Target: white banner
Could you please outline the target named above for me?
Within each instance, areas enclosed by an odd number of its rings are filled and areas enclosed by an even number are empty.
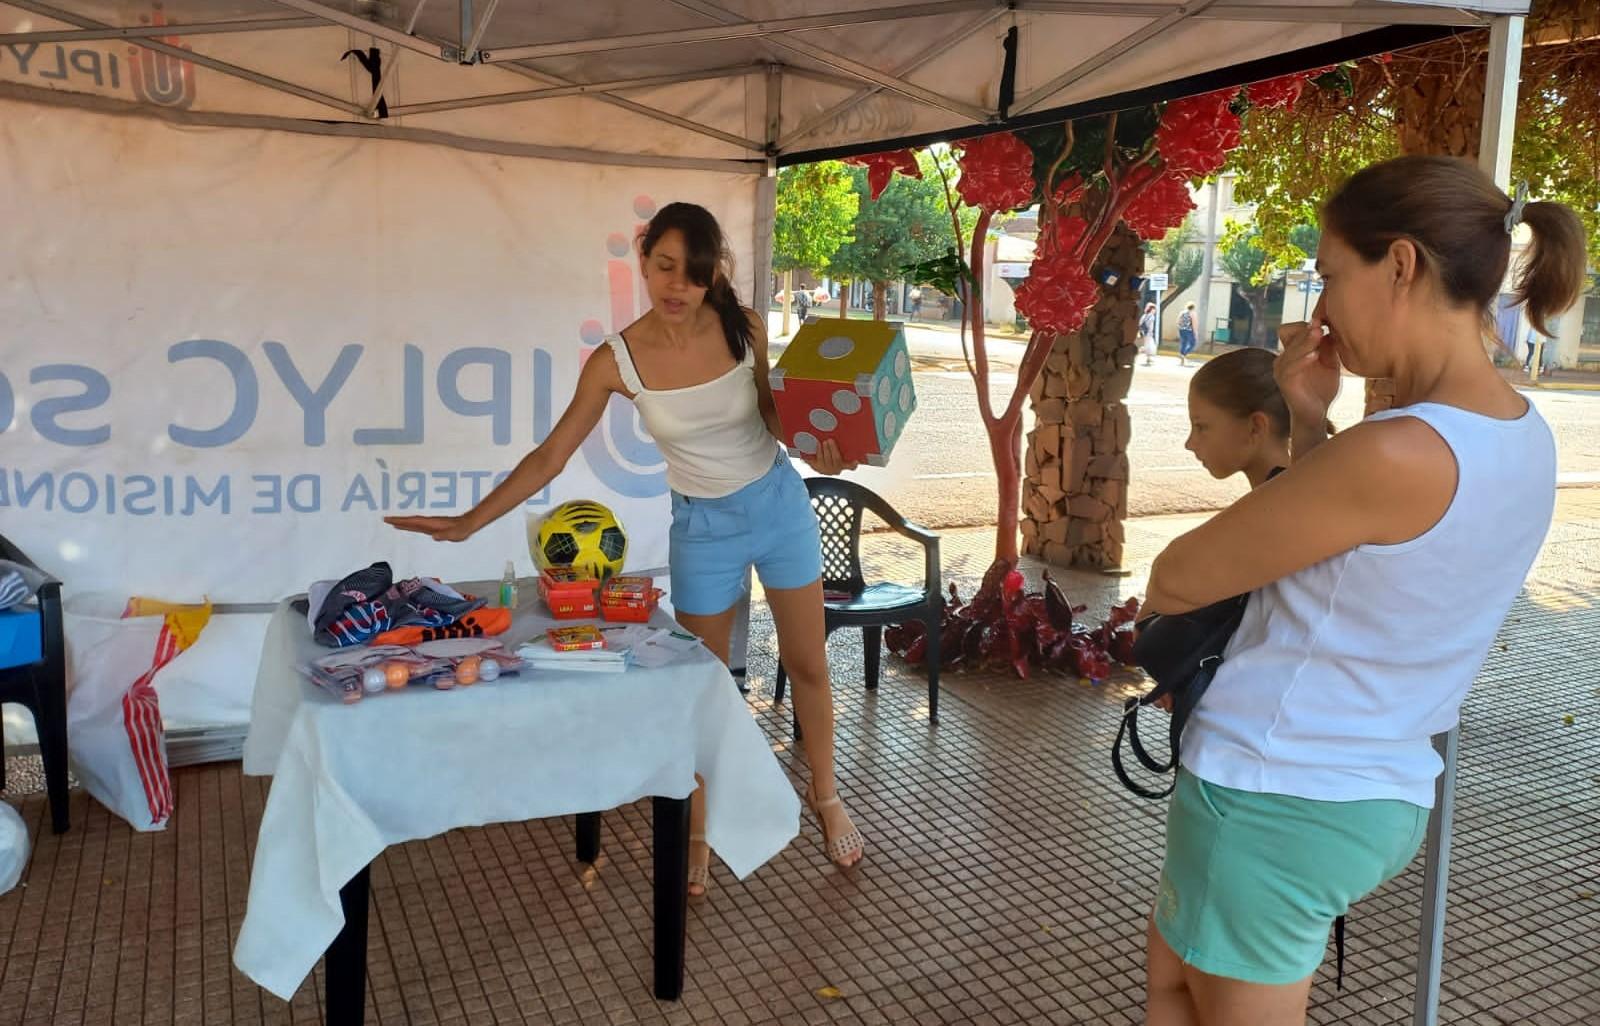
[[[435,147],[227,129],[198,129],[0,100],[0,219],[7,225],[7,256],[0,288],[0,531],[74,589],[264,602],[384,558],[400,573],[497,579],[507,558],[530,573],[524,517],[512,514],[459,547],[387,529],[383,514],[461,512],[547,434],[569,399],[584,354],[644,309],[631,243],[643,220],[672,199],[704,203],[721,219],[741,268],[749,268],[755,179],[714,173],[614,168],[497,157]],[[630,535],[630,567],[664,565],[668,509],[662,464],[630,405],[619,399],[555,484],[527,504],[532,516],[565,499],[592,498],[612,507]]]

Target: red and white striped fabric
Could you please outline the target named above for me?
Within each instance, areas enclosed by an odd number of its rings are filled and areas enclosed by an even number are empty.
[[[157,695],[152,681],[158,671],[168,664],[180,651],[174,631],[163,622],[149,669],[134,682],[122,698],[123,718],[130,748],[149,807],[151,821],[162,824],[171,815],[174,803],[170,774],[166,759],[164,731]]]
[[[180,652],[181,640],[162,615],[121,616],[123,600],[103,595],[88,594],[71,597],[64,608],[64,629],[68,660],[68,764],[87,792],[138,830],[163,830],[174,809],[175,795],[168,768],[162,719],[153,677]]]

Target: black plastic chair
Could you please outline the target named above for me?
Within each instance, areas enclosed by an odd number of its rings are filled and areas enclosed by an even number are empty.
[[[849,481],[828,477],[813,477],[805,479],[820,529],[825,597],[825,629],[828,635],[841,627],[863,628],[866,686],[873,690],[879,685],[883,626],[921,619],[927,626],[928,703],[930,723],[938,722],[939,639],[943,604],[939,536],[906,520],[875,492]],[[925,552],[925,577],[922,586],[888,583],[866,584],[861,571],[860,544],[863,515],[869,509],[896,532],[921,544]],[[783,701],[787,676],[780,659],[777,671],[774,701]],[[796,738],[801,733],[796,721]]]
[[[41,636],[41,659],[31,663],[0,669],[0,703],[14,703],[26,706],[34,717],[45,774],[53,829],[58,835],[69,828],[65,652],[60,583],[48,579],[36,590]],[[0,558],[37,569],[37,565],[6,539],[0,536]],[[5,786],[3,734],[0,734],[0,790]]]

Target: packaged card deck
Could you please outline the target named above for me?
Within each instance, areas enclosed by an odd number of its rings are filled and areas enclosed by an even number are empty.
[[[647,622],[655,609],[663,592],[654,587],[653,578],[620,576],[608,579],[602,587],[600,595],[600,613],[606,621],[634,622]]]
[[[542,570],[539,581],[539,592],[552,614],[558,618],[582,618],[595,616],[597,612],[597,598],[600,581],[584,571],[566,567],[553,567]]]
[[[570,652],[605,649],[606,645],[604,637],[599,628],[593,625],[579,625],[570,627],[551,628],[546,632],[550,647],[557,652]]]

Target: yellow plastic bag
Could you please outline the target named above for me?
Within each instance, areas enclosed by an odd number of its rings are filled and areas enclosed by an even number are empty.
[[[208,599],[198,604],[173,603],[162,600],[134,595],[128,602],[123,614],[124,618],[162,615],[176,645],[174,655],[183,651],[193,644],[209,621],[212,614],[212,605]]]

